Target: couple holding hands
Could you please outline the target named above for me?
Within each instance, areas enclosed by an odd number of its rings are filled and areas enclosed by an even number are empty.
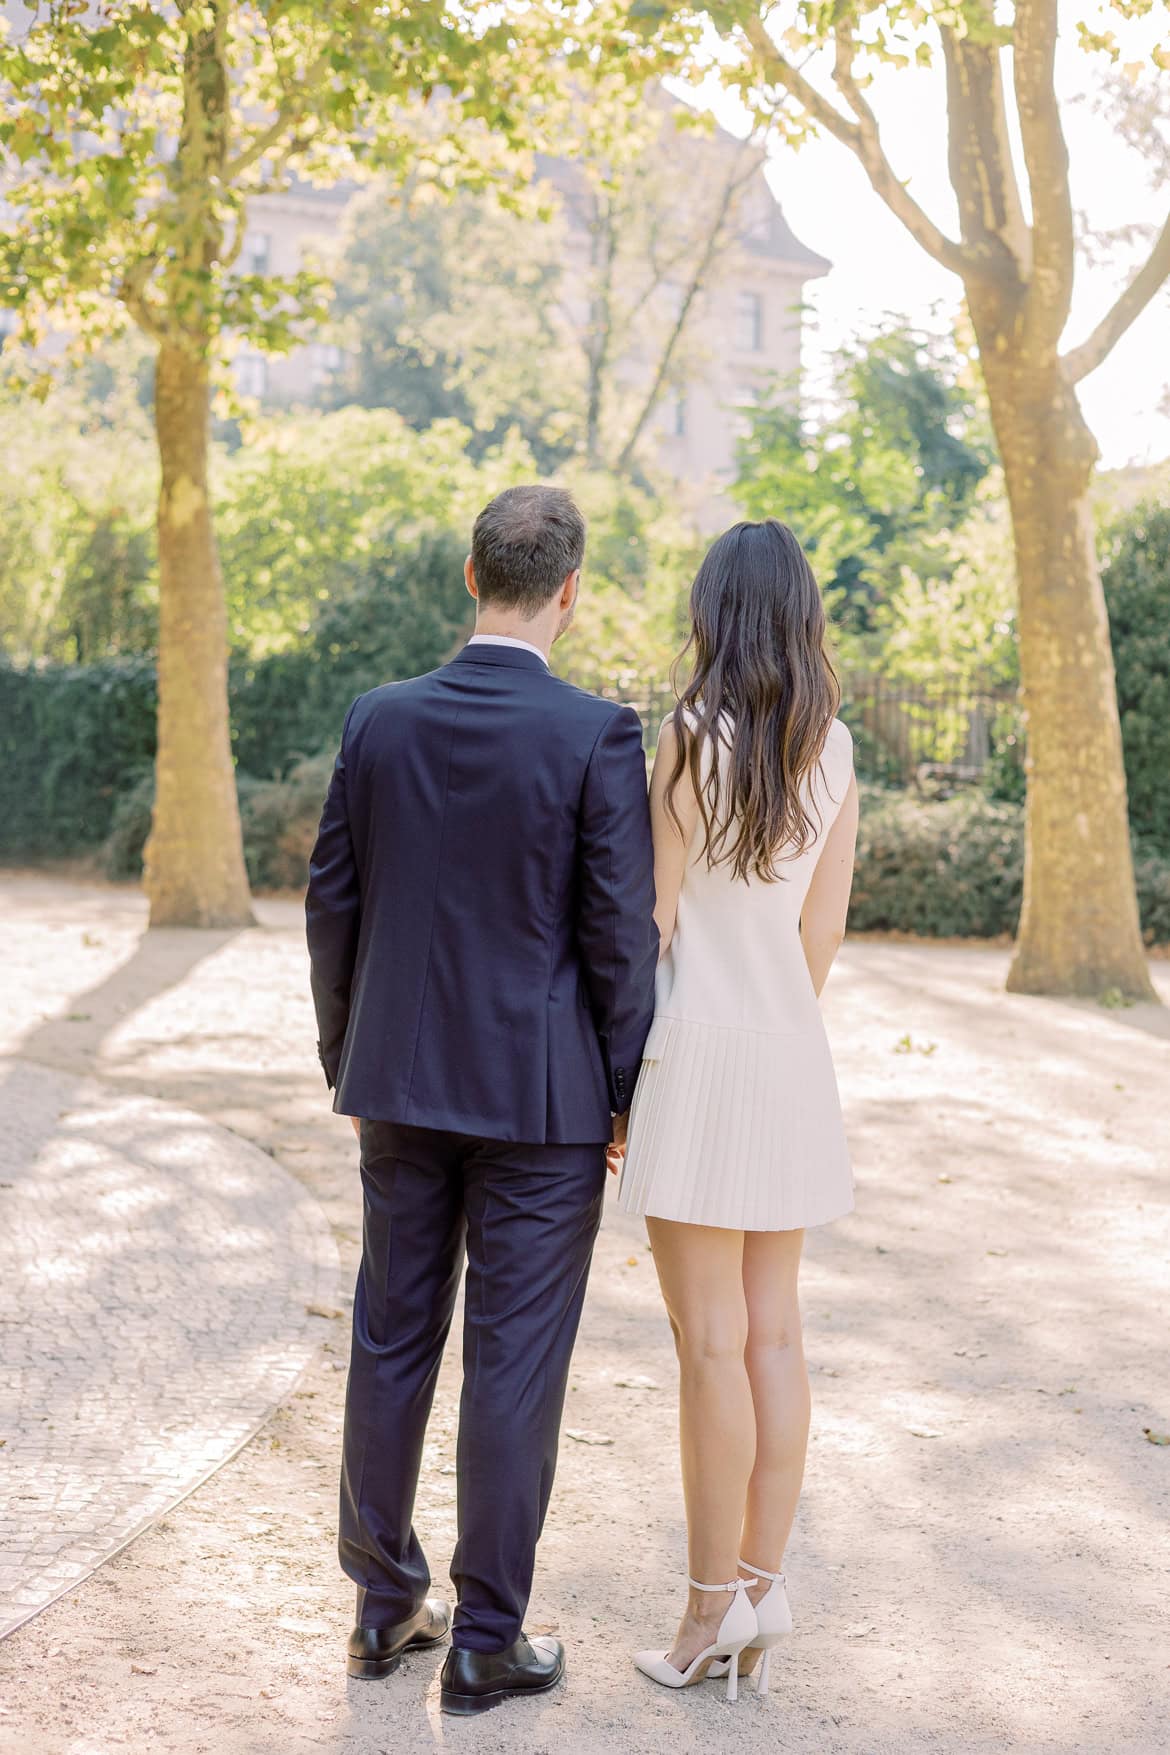
[[[752,1674],[767,1692],[771,1650],[792,1626],[781,1567],[802,1481],[810,1408],[796,1285],[804,1230],[850,1211],[852,1183],[836,1083],[817,1000],[844,932],[858,816],[850,735],[840,721],[818,585],[794,535],[778,521],[738,524],[714,542],[692,585],[689,680],[660,734],[648,800],[640,723],[633,709],[581,692],[549,671],[549,651],[573,619],[584,555],[585,521],[564,489],[527,485],[502,492],[477,517],[465,575],[478,609],[475,636],[437,672],[370,690],[350,707],[310,866],[307,923],[320,1056],[337,1111],[356,1120],[365,1221],[346,1397],[339,1540],[342,1567],[358,1587],[348,1673],[386,1677],[409,1649],[453,1638],[440,1678],[443,1710],[466,1715],[557,1685],[565,1669],[560,1642],[523,1633],[536,1547],[552,1490],[566,1382],[609,1171],[620,1175],[619,1205],[645,1219],[679,1358],[682,1467],[688,1526],[689,1596],[671,1648],[634,1654],[639,1670],[665,1687]],[[439,1364],[464,1273],[463,1380],[457,1455],[458,1539],[451,1565],[456,1607],[428,1595],[431,1574],[412,1522],[418,1471]]]

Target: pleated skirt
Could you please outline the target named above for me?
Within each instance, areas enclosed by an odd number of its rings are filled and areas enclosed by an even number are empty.
[[[717,1227],[764,1231],[808,1228],[829,1222],[853,1210],[853,1180],[830,1048],[818,1015],[812,1028],[797,1034],[773,1034],[660,1015],[651,1029],[631,1109],[628,1148],[618,1194],[619,1205],[629,1213]]]

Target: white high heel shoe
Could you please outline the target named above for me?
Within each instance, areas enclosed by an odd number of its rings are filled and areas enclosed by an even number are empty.
[[[641,1672],[662,1685],[673,1688],[681,1688],[702,1680],[716,1660],[726,1660],[726,1667],[719,1672],[727,1675],[727,1699],[736,1701],[738,1692],[739,1655],[757,1635],[759,1628],[758,1618],[747,1592],[748,1581],[739,1578],[727,1584],[708,1585],[689,1578],[692,1588],[704,1592],[733,1592],[733,1600],[721,1622],[715,1641],[697,1654],[685,1671],[676,1670],[667,1660],[668,1653],[660,1651],[643,1651],[635,1654],[634,1663]]]
[[[762,1650],[763,1657],[755,1691],[764,1696],[770,1689],[770,1650],[792,1631],[793,1621],[787,1598],[784,1574],[765,1571],[741,1560],[739,1565],[759,1579],[772,1580],[771,1587],[755,1606],[758,1624],[757,1634],[744,1649],[751,1658],[751,1664],[742,1672],[749,1675],[756,1662],[755,1653]],[[711,1678],[721,1678],[725,1671],[721,1662],[712,1664],[708,1672]]]

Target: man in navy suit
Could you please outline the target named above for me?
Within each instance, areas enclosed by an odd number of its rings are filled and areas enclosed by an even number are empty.
[[[550,673],[547,654],[573,618],[585,541],[584,519],[566,491],[529,485],[504,491],[477,518],[465,578],[477,605],[477,633],[452,661],[430,675],[374,689],[351,705],[311,861],[306,917],[321,1059],[337,1111],[355,1118],[360,1143],[365,1226],[346,1402],[339,1547],[342,1567],[358,1586],[357,1623],[347,1648],[350,1674],[381,1677],[395,1670],[405,1649],[443,1639],[452,1621],[446,1604],[427,1595],[431,1575],[411,1520],[425,1430],[465,1255],[467,1264],[458,1458],[458,1541],[450,1572],[459,1597],[441,1686],[444,1710],[466,1714],[557,1683],[565,1665],[560,1642],[522,1634],[537,1544],[552,1486],[567,1375],[603,1200],[606,1164],[619,1161],[627,1112],[652,1014],[657,951],[650,833],[640,723],[634,710],[583,693]]]

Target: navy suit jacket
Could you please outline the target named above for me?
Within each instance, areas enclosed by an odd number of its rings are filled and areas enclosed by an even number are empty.
[[[653,920],[653,864],[640,723],[634,710],[584,693],[551,674],[537,656],[516,648],[474,644],[431,675],[376,688],[352,704],[310,863],[307,924],[320,1057],[340,1113],[505,1141],[587,1143],[609,1139],[612,1112],[628,1108],[653,1010],[658,937]]]

